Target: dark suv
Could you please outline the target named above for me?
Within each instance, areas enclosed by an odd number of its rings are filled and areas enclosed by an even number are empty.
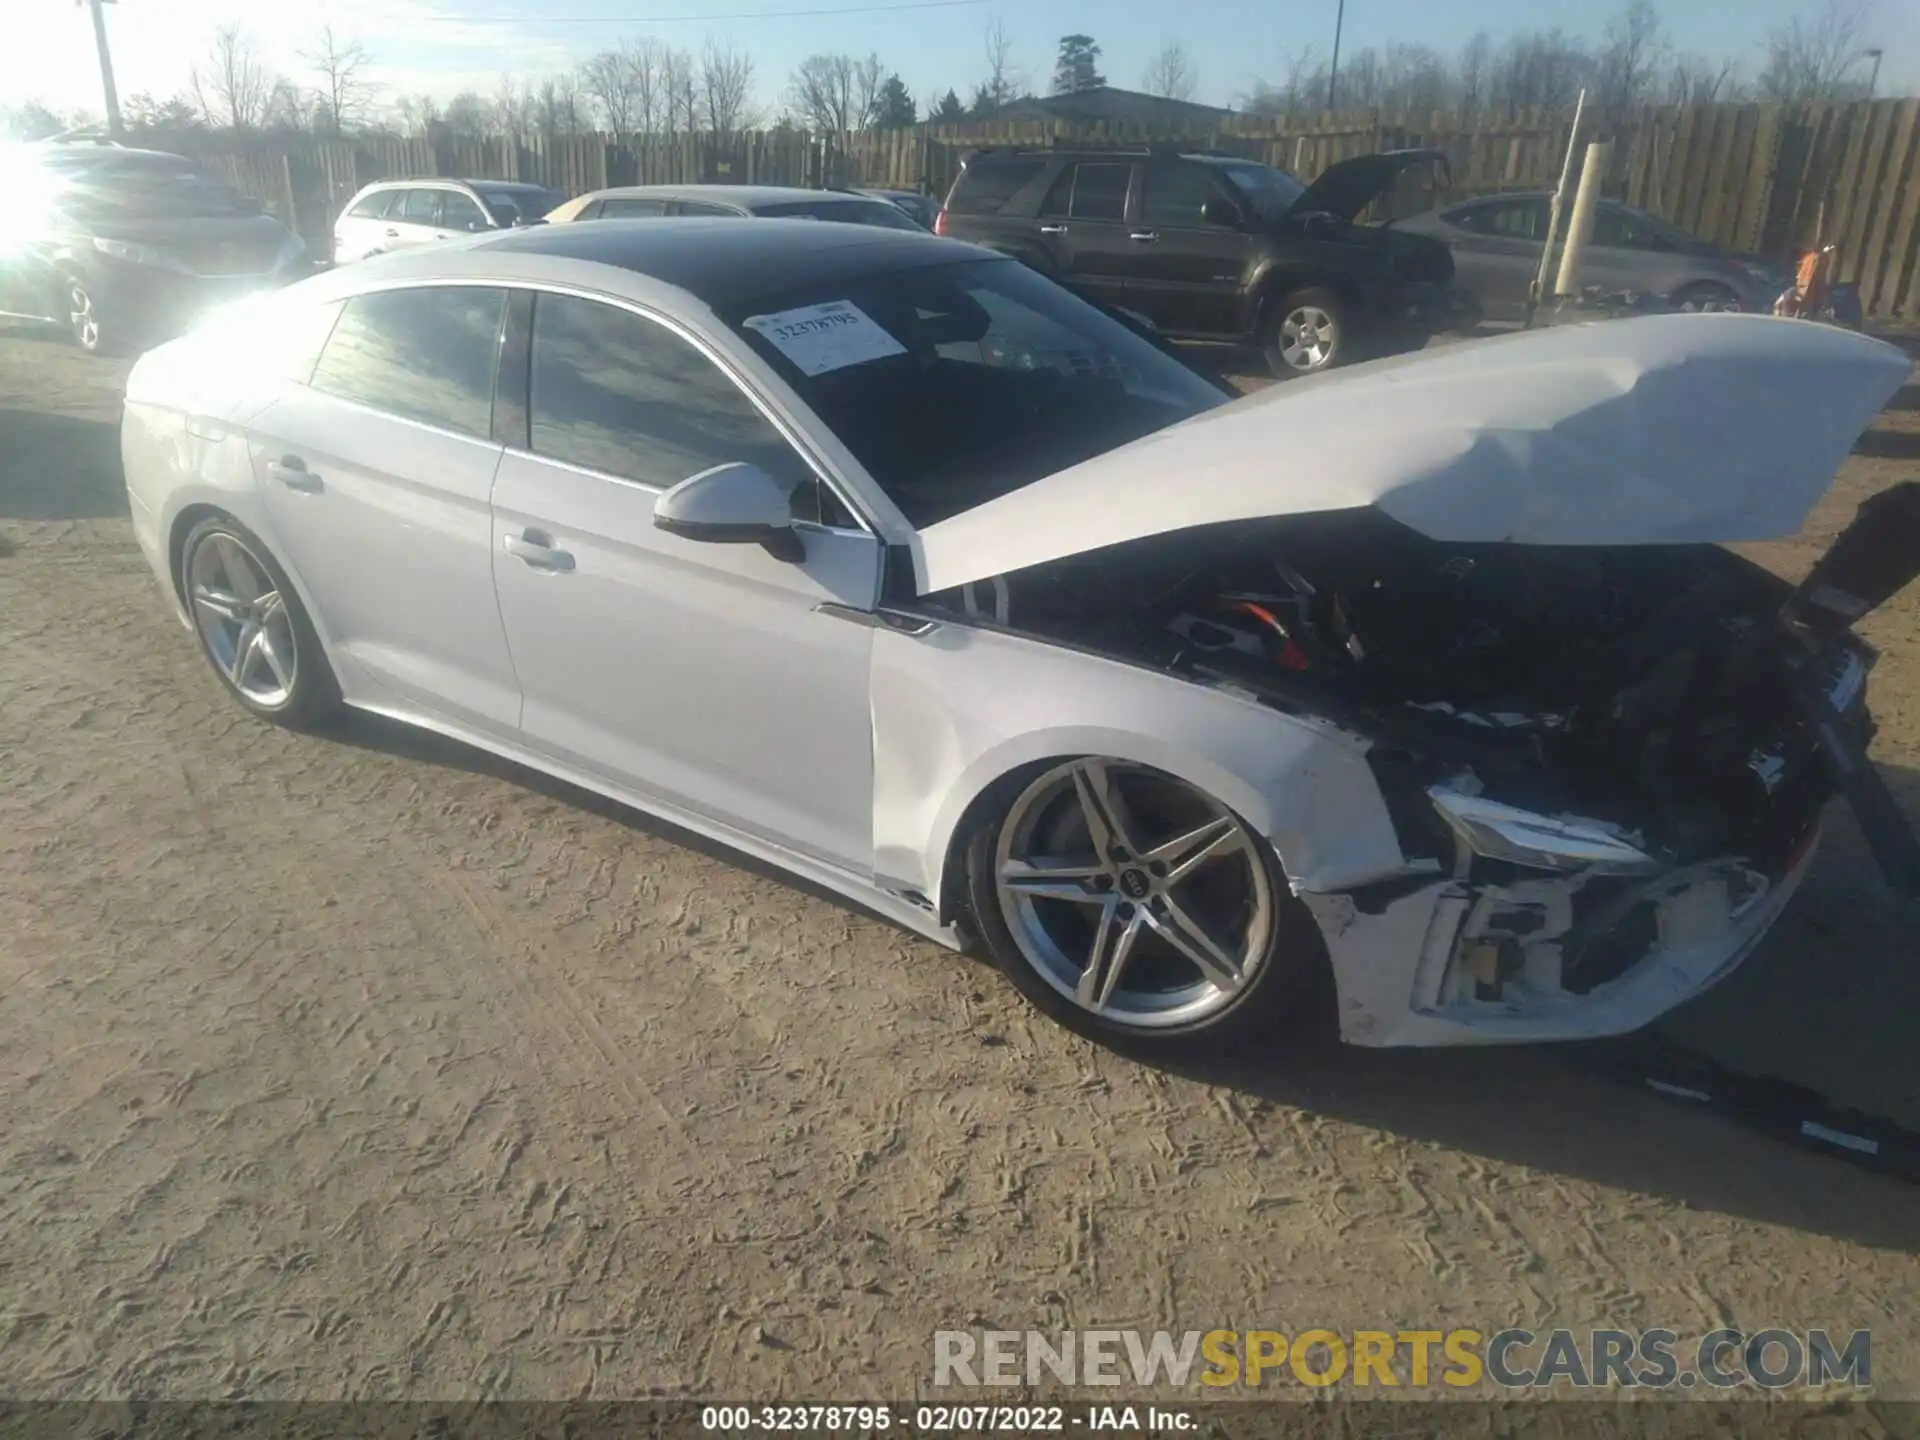
[[[184,156],[105,145],[42,143],[0,149],[0,181],[5,181],[20,243],[0,246],[0,315],[61,326],[90,353],[163,340],[187,328],[199,313],[219,303],[307,276],[314,268],[304,244],[253,200],[202,172]]]
[[[1168,151],[994,149],[966,156],[935,231],[1009,253],[1097,302],[1138,312],[1168,337],[1259,345],[1277,376],[1311,373],[1356,359],[1420,347],[1437,330],[1471,327],[1479,318],[1470,296],[1452,286],[1454,264],[1445,246],[1433,239],[1353,222],[1412,165],[1446,163],[1438,151],[1416,150],[1380,153],[1339,162],[1308,186],[1287,172],[1236,157]]]

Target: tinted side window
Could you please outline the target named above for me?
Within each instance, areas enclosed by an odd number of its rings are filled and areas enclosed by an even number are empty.
[[[441,192],[429,189],[418,189],[405,192],[405,199],[397,209],[391,212],[389,217],[416,224],[436,224],[439,211]]]
[[[665,214],[666,204],[663,200],[644,198],[616,198],[605,199],[597,208],[597,218],[634,218],[657,217]]]
[[[1041,217],[1062,217],[1068,214],[1072,198],[1075,168],[1070,165],[1063,169],[1050,186],[1039,210]]]
[[[442,228],[465,230],[469,228],[491,228],[488,219],[478,204],[469,196],[455,192],[444,192],[440,224]]]
[[[1457,226],[1478,233],[1528,240],[1544,240],[1547,212],[1545,201],[1524,200],[1476,207],[1463,212],[1455,212],[1448,217]]]
[[[704,354],[667,328],[621,308],[573,297],[541,293],[535,302],[531,383],[531,448],[536,454],[663,489],[719,464],[750,462],[796,488],[796,517],[819,519],[819,501],[813,471],[738,386]]]
[[[1204,166],[1174,161],[1149,165],[1144,178],[1141,219],[1148,226],[1197,227],[1202,224],[1200,211],[1204,202],[1220,193]]]
[[[735,216],[739,213],[722,205],[698,201],[683,200],[676,203],[675,213],[684,216]]]
[[[1603,246],[1651,251],[1660,251],[1672,248],[1661,234],[1640,217],[1629,211],[1603,204],[1597,211],[1594,220],[1593,243]]]
[[[996,215],[1024,187],[1038,178],[1047,166],[1044,158],[1017,158],[976,159],[968,163],[948,200],[946,208],[955,215]]]
[[[390,191],[380,191],[366,197],[353,207],[349,213],[353,218],[383,218],[400,192]]]
[[[327,342],[310,382],[314,389],[382,411],[480,437],[488,436],[505,291],[476,287],[420,287],[352,296]]]
[[[1070,215],[1076,219],[1102,221],[1118,221],[1124,218],[1125,201],[1132,168],[1130,164],[1084,163],[1077,167]]]

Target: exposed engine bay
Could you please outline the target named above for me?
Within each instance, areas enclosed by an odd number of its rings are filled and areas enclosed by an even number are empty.
[[[1451,986],[1492,1000],[1531,963],[1529,937],[1551,937],[1552,974],[1533,977],[1545,991],[1581,993],[1623,973],[1684,919],[1689,884],[1708,885],[1722,922],[1759,898],[1807,851],[1828,798],[1846,789],[1895,888],[1920,888],[1920,850],[1863,754],[1872,732],[1863,683],[1876,655],[1845,628],[1920,571],[1920,546],[1899,552],[1898,535],[1920,536],[1920,485],[1882,495],[1798,590],[1717,545],[1569,547],[1438,543],[1370,508],[1179,532],[1021,571],[934,598],[979,620],[1127,659],[1334,724],[1363,738],[1408,860],[1460,881],[1460,934]],[[1557,826],[1568,819],[1580,843],[1543,845],[1544,863],[1523,836]]]

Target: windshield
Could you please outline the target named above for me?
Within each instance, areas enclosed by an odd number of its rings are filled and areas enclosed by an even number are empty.
[[[924,229],[894,206],[879,200],[821,200],[757,206],[754,213],[764,218],[806,218],[913,231]]]
[[[1177,359],[1017,261],[985,260],[925,267],[782,293],[726,318],[792,386],[855,455],[915,527],[920,529],[1224,402],[1228,398]]]
[[[564,201],[558,192],[542,189],[507,190],[482,188],[479,192],[490,210],[499,218],[510,221],[516,215],[527,220],[541,219]]]
[[[1266,166],[1250,163],[1220,165],[1221,171],[1249,203],[1260,218],[1271,221],[1281,219],[1305,191],[1305,186],[1291,174]]]

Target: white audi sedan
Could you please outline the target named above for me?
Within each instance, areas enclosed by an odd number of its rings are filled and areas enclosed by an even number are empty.
[[[140,360],[128,384],[123,451],[136,531],[166,596],[235,700],[262,718],[309,728],[342,703],[451,735],[769,860],[951,947],[977,937],[1034,1003],[1085,1033],[1150,1049],[1264,1036],[1316,1010],[1356,1044],[1423,1045],[1596,1036],[1638,1027],[1727,973],[1775,920],[1805,870],[1824,802],[1844,788],[1896,882],[1915,883],[1914,843],[1864,760],[1866,650],[1847,624],[1914,573],[1915,495],[1896,490],[1794,591],[1712,542],[1792,533],[1908,366],[1895,350],[1830,328],[1750,316],[1678,315],[1559,328],[1382,362],[1234,400],[1140,328],[994,253],[917,234],[807,221],[686,220],[543,227],[377,259],[245,304]]]

